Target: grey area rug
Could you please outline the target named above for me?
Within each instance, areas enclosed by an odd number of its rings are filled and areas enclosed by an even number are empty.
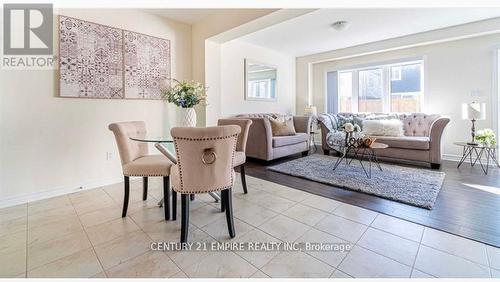
[[[353,160],[350,165],[346,165],[344,160],[333,172],[333,167],[337,157],[315,154],[269,167],[268,169],[274,171],[315,181],[331,185],[338,187],[370,194],[396,201],[428,209],[432,209],[445,177],[445,173],[436,171],[432,171],[424,168],[412,168],[401,166],[385,164],[381,164],[383,171],[380,171],[376,166],[372,164],[372,173],[371,178],[367,177],[357,160]]]

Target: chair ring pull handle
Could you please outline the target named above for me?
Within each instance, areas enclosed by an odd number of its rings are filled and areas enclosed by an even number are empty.
[[[203,164],[208,165],[212,164],[216,161],[217,157],[217,155],[214,150],[215,149],[211,148],[209,149],[205,149],[201,158]],[[207,162],[207,156],[210,156],[209,160]]]

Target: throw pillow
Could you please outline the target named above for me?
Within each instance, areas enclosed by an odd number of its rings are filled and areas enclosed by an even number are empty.
[[[391,119],[387,120],[363,120],[363,133],[368,136],[392,136],[396,137],[404,135],[403,124],[402,120],[396,119]]]
[[[293,122],[293,119],[289,119],[284,121],[280,121],[276,119],[270,118],[269,117],[270,124],[271,122],[271,127],[273,136],[286,136],[295,135],[296,133]]]
[[[379,120],[386,119],[384,120],[391,119],[398,119],[398,115],[396,114],[371,114],[367,116],[366,115],[365,119],[374,120]]]
[[[342,115],[337,114],[336,116],[337,118],[337,126],[336,124],[337,129],[343,128],[341,127],[346,123],[352,123],[352,118],[350,117],[346,117]]]
[[[318,117],[318,121],[320,121],[328,130],[328,132],[332,131],[336,131],[338,130],[337,125],[338,120],[336,114],[332,114],[324,113],[325,114],[320,114]]]
[[[363,127],[363,124],[364,118],[357,116],[352,116],[352,124],[354,125],[358,125],[361,129],[362,131]]]

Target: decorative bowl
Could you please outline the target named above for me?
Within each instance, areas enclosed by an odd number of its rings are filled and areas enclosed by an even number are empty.
[[[364,146],[369,147],[371,147],[372,144],[375,143],[375,142],[377,138],[373,137],[365,137],[363,140],[363,142]]]

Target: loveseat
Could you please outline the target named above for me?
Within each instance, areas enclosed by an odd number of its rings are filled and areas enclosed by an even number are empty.
[[[332,150],[327,143],[327,136],[330,131],[335,130],[339,130],[336,115],[349,119],[362,120],[366,118],[372,119],[392,117],[401,120],[403,124],[404,136],[399,136],[395,137],[389,136],[372,136],[377,138],[376,142],[387,144],[389,147],[385,149],[377,150],[377,156],[382,159],[386,159],[398,161],[408,161],[428,164],[432,169],[439,169],[441,162],[441,140],[443,132],[450,119],[436,114],[413,113],[409,114],[365,113],[341,113],[337,114],[324,114],[319,117],[322,139],[322,147],[324,154],[328,155]]]
[[[311,121],[311,117],[305,116],[292,116],[296,134],[289,136],[273,136],[269,117],[279,117],[279,114],[269,113],[259,113],[257,114],[241,114],[236,116],[236,118],[243,118],[252,120],[252,125],[250,126],[246,151],[246,156],[267,161],[299,153],[306,155],[309,150],[310,131]]]

